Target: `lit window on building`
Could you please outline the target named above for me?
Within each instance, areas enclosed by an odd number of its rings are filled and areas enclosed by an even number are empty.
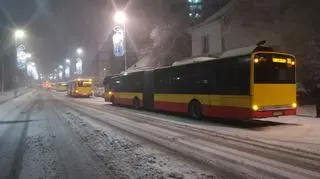
[[[202,0],[188,0],[189,5],[188,6],[189,12],[189,16],[192,18],[200,18],[202,15],[203,8],[203,4]]]

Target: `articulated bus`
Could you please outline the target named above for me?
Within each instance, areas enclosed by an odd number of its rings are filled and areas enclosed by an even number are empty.
[[[296,114],[296,90],[295,77],[296,61],[293,55],[272,51],[273,48],[258,46],[232,50],[224,53],[218,58],[212,58],[185,64],[178,63],[169,67],[158,68],[153,70],[133,72],[123,75],[118,75],[106,77],[104,82],[106,90],[105,96],[105,100],[120,105],[130,105],[136,108],[141,108],[190,114],[189,115],[194,118],[199,119],[204,116],[213,117],[239,119],[249,119]]]
[[[80,78],[73,80],[68,82],[68,95],[72,96],[73,97],[89,97],[93,95],[92,79]]]

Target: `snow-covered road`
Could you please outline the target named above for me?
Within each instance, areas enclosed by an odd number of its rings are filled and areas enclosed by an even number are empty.
[[[90,149],[77,140],[77,139],[61,118],[59,118],[58,113],[54,109],[53,105],[39,93],[34,91],[33,93],[28,93],[9,102],[5,103],[0,106],[0,171],[0,178],[58,178],[102,178],[113,173],[105,169],[104,164],[99,160],[97,156],[93,155]]]
[[[313,119],[302,117],[291,117],[271,118],[258,121],[242,122],[225,122],[217,121],[213,122],[207,121],[194,121],[189,119],[142,111],[133,110],[126,108],[116,107],[104,104],[102,99],[99,100],[94,98],[86,99],[81,99],[67,98],[58,94],[54,94],[55,98],[63,103],[65,109],[71,110],[74,116],[82,116],[84,122],[91,124],[96,122],[95,126],[104,127],[112,127],[133,136],[146,140],[159,146],[170,150],[184,157],[207,165],[216,176],[225,176],[228,178],[248,178],[252,177],[273,178],[318,178],[320,175],[318,168],[320,167],[320,144],[319,133],[320,122]]]
[[[320,124],[317,120],[301,117],[268,119],[264,121],[244,122],[196,121],[181,117],[117,107],[105,103],[102,98],[71,98],[62,93],[39,91],[35,90],[0,105],[0,178],[123,178],[320,178],[320,142],[318,129]],[[281,119],[282,123],[276,122]]]

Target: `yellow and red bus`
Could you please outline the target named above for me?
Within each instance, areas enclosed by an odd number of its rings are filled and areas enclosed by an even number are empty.
[[[79,78],[68,82],[68,95],[72,96],[73,97],[89,97],[93,95],[92,79],[86,78]]]
[[[182,113],[187,113],[194,118],[198,119],[204,116],[212,117],[242,119],[247,119],[289,115],[295,115],[297,106],[296,97],[296,83],[295,78],[296,60],[293,55],[273,51],[272,48],[257,46],[228,51],[217,58],[195,61],[186,64],[182,63],[168,67],[160,68],[148,71],[142,71],[108,77],[105,78],[105,84],[106,90],[105,99],[115,104],[130,105],[136,108],[145,107],[143,108]]]

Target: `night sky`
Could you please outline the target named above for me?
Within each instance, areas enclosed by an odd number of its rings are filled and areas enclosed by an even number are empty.
[[[153,45],[155,40],[150,35],[155,28],[165,26],[168,21],[172,21],[173,17],[180,11],[185,11],[178,4],[176,9],[170,9],[171,5],[187,1],[183,0],[177,0],[173,1],[165,0],[72,0],[0,0],[1,9],[7,14],[7,18],[13,27],[22,28],[26,29],[28,37],[25,41],[30,51],[34,54],[40,72],[44,74],[48,74],[68,57],[74,56],[76,47],[83,47],[86,57],[85,61],[90,64],[97,51],[97,44],[104,43],[112,43],[105,40],[112,35],[112,29],[114,25],[113,19],[113,15],[117,9],[124,9],[128,15],[128,19],[127,26],[129,46],[139,53],[140,50]],[[86,73],[86,66],[84,70]]]
[[[67,57],[72,56],[77,47],[82,47],[85,49],[88,60],[92,59],[93,54],[95,53],[97,41],[106,38],[109,27],[110,17],[111,12],[115,9],[112,5],[112,3],[105,0],[22,0],[1,0],[0,3],[2,11],[5,11],[6,17],[13,27],[20,28],[24,28],[27,32],[27,39],[24,40],[27,45],[27,47],[35,56],[40,71],[46,74],[52,70]],[[126,1],[117,1],[118,4],[126,4]]]

